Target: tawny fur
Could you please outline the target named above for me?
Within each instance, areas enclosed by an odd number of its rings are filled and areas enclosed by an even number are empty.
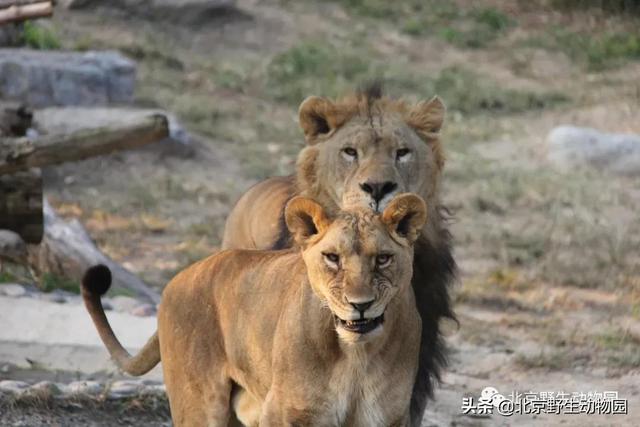
[[[125,352],[110,328],[100,302],[100,294],[106,291],[104,267],[91,269],[83,282],[85,302],[103,341],[117,364],[125,371],[135,375],[146,372],[158,363],[157,351],[159,347],[174,426],[227,426],[233,409],[244,424],[250,426],[408,426],[410,421],[409,405],[417,368],[421,325],[411,287],[413,244],[426,218],[426,207],[420,197],[405,193],[393,199],[380,215],[361,209],[341,213],[333,219],[313,200],[297,197],[289,202],[284,219],[299,248],[281,251],[228,250],[209,257],[180,272],[165,288],[158,315],[158,331],[140,353],[132,357]],[[360,318],[348,302],[365,293],[375,301],[366,312],[384,313],[384,322],[380,328],[364,335],[340,329],[335,322],[334,314],[343,319]],[[339,256],[340,268],[327,263],[327,252]],[[389,263],[379,264],[379,254],[391,257]]]
[[[398,183],[397,192],[410,192],[418,194],[428,203],[427,222],[421,231],[415,250],[413,286],[423,325],[421,344],[420,369],[412,398],[412,425],[420,426],[428,397],[432,395],[435,381],[445,363],[444,346],[439,327],[440,320],[444,317],[454,318],[449,299],[448,286],[455,276],[456,267],[450,248],[450,236],[445,223],[439,195],[440,181],[445,161],[439,133],[444,122],[445,106],[438,97],[415,104],[382,96],[377,88],[350,95],[336,101],[318,97],[309,97],[300,106],[299,119],[307,145],[298,155],[296,176],[271,178],[257,184],[242,196],[228,217],[224,233],[222,248],[269,249],[289,247],[294,243],[283,221],[284,206],[294,195],[303,195],[318,201],[329,213],[334,214],[351,205],[369,206],[370,200],[359,186],[365,181],[394,181]],[[357,162],[346,163],[340,151],[346,146],[358,148],[359,156]],[[413,156],[408,163],[396,161],[395,152],[400,147],[410,148]]]

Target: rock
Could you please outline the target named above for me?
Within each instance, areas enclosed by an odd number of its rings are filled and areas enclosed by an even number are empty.
[[[120,381],[115,381],[111,386],[108,391],[108,399],[118,399],[125,398],[137,395],[143,386],[141,382],[137,381],[127,380]]]
[[[132,101],[135,83],[135,63],[116,52],[80,52],[42,51],[23,49],[0,49],[0,97],[29,104],[34,107],[40,107],[58,105],[105,105],[113,103],[128,103]]]
[[[14,298],[26,296],[27,292],[23,285],[12,283],[7,284],[0,284],[0,294],[10,297],[14,297]]]
[[[147,19],[167,21],[171,23],[191,25],[209,23],[215,20],[247,17],[246,13],[242,12],[235,7],[236,0],[118,0],[106,2],[99,0],[62,0],[61,3],[64,7],[73,9],[100,8],[109,8],[124,11]]]
[[[47,293],[43,293],[40,295],[40,299],[51,302],[56,303],[60,303],[58,304],[64,303],[67,301],[65,297],[65,296],[58,292],[54,291],[53,292]]]
[[[640,175],[640,135],[626,134],[613,134],[601,132],[595,129],[570,126],[561,126],[553,129],[549,134],[547,138],[549,160],[562,170],[569,171],[576,167],[587,166],[614,173],[628,175]]]
[[[23,239],[15,232],[8,230],[0,230],[0,259],[4,259],[18,263],[23,263],[27,257],[27,246]]]
[[[155,305],[149,304],[144,304],[134,307],[130,312],[130,314],[141,317],[145,317],[152,316],[156,314],[156,310]]]
[[[157,384],[153,385],[147,385],[139,392],[141,395],[154,396],[162,396],[166,394],[166,389],[165,385],[161,384]]]
[[[126,296],[115,296],[110,298],[109,302],[114,310],[120,312],[130,312],[141,303],[134,298]]]
[[[48,381],[42,381],[35,384],[29,388],[29,393],[32,393],[40,395],[51,396],[53,397],[61,394],[61,390],[55,383]]]
[[[24,392],[29,388],[29,384],[25,382],[19,381],[8,380],[0,381],[0,391],[13,394],[20,394]]]
[[[140,109],[121,107],[95,107],[91,108],[81,107],[51,107],[36,111],[34,115],[34,126],[39,134],[67,133],[83,129],[120,123],[125,120],[140,118],[157,113],[167,116],[169,124],[169,138],[142,148],[144,150],[157,150],[160,146],[165,154],[183,157],[189,157],[193,155],[195,150],[194,145],[196,141],[180,124],[173,115],[165,111],[154,109]]]
[[[95,381],[77,381],[70,383],[67,387],[67,392],[70,394],[77,395],[79,394],[95,396],[100,394],[103,390],[103,386],[99,383]]]

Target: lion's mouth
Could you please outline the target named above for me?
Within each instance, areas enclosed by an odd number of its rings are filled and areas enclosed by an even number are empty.
[[[337,328],[338,326],[347,331],[361,334],[365,334],[372,331],[384,322],[384,313],[376,318],[371,318],[369,319],[363,318],[355,320],[344,320],[334,315],[335,324]]]

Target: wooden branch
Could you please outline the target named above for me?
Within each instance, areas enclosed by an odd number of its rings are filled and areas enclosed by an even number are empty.
[[[46,2],[22,5],[14,5],[4,9],[0,9],[0,25],[12,22],[23,21],[28,19],[32,19],[52,16],[53,12],[53,6],[51,1]]]
[[[155,290],[148,286],[136,276],[108,257],[97,248],[79,221],[74,219],[68,222],[59,217],[45,199],[44,205],[45,233],[42,243],[38,245],[30,245],[28,249],[29,255],[29,264],[37,274],[50,273],[80,282],[82,277],[88,268],[97,264],[103,264],[108,266],[112,273],[112,285],[114,289],[127,290],[138,298],[155,304],[159,302],[160,296]]]
[[[24,136],[28,128],[32,126],[33,113],[23,104],[12,102],[6,102],[0,101],[0,137],[17,137]]]
[[[39,243],[43,238],[43,185],[41,172],[38,168],[9,175],[0,175],[0,229],[5,229],[18,233],[27,243]]]
[[[57,164],[69,161],[76,161],[125,149],[130,149],[167,138],[169,134],[168,122],[165,116],[159,114],[155,114],[127,124],[110,125],[99,128],[78,131],[64,135],[46,135],[33,140],[28,138],[0,139],[0,175],[14,172],[33,167],[39,167]]]

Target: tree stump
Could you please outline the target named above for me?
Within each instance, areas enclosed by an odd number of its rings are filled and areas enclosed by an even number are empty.
[[[8,175],[0,175],[0,229],[12,230],[17,233],[28,243],[40,243],[44,234],[43,211],[43,190],[42,175],[40,169],[32,169]]]

